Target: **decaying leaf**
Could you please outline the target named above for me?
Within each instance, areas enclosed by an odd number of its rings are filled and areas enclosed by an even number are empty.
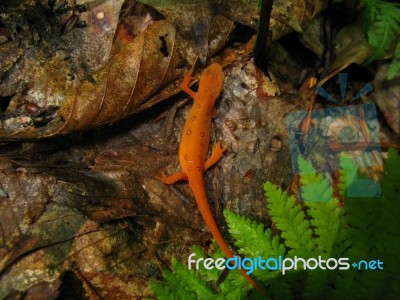
[[[148,248],[139,237],[143,228],[133,221],[134,216],[142,210],[140,202],[133,199],[145,199],[142,191],[129,174],[125,175],[126,180],[125,185],[116,186],[111,179],[101,175],[67,172],[63,170],[64,178],[70,178],[69,182],[60,180],[62,176],[44,175],[26,171],[0,171],[0,182],[3,195],[0,199],[0,283],[0,299],[26,293],[40,298],[47,294],[49,300],[64,292],[63,286],[67,285],[69,290],[83,284],[85,290],[84,294],[88,294],[91,288],[103,295],[125,293],[132,298],[145,290],[141,273],[145,278],[149,276],[145,267],[137,268],[142,249]],[[81,283],[66,282],[65,275],[73,272],[79,275]],[[107,285],[99,278],[107,278]],[[143,288],[138,290],[140,281]],[[74,174],[75,182],[70,181]]]
[[[1,231],[0,242],[2,249],[11,249],[26,233],[30,225],[35,223],[44,211],[46,206],[57,193],[57,187],[55,177],[43,175],[30,176],[22,172],[6,172],[0,173],[1,188],[6,196],[1,198],[0,203],[0,229]]]

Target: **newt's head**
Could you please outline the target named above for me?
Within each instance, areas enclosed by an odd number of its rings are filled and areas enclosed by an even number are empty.
[[[200,78],[198,93],[203,98],[207,98],[208,101],[214,103],[220,94],[223,87],[224,81],[224,74],[221,66],[217,63],[213,63],[204,70]]]

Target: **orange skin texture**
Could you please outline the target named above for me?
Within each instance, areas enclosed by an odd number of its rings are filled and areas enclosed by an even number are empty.
[[[184,127],[181,140],[179,152],[179,161],[183,172],[168,176],[162,175],[159,179],[166,184],[172,184],[180,180],[187,180],[195,198],[198,207],[202,217],[216,242],[226,256],[231,259],[234,256],[223,238],[214,218],[207,199],[205,189],[203,174],[206,170],[218,162],[226,149],[221,146],[221,142],[213,146],[211,157],[207,158],[211,129],[211,120],[212,114],[215,108],[215,103],[223,88],[224,80],[224,74],[222,68],[219,64],[215,63],[207,67],[200,77],[199,86],[197,93],[193,92],[188,86],[193,70],[186,73],[181,86],[182,90],[194,99],[194,103],[187,117]],[[263,294],[265,294],[264,290],[242,269],[238,270],[246,280]]]

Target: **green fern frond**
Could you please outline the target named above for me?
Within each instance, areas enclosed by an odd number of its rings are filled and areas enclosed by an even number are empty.
[[[396,295],[396,286],[395,281],[400,279],[398,269],[392,265],[398,261],[396,257],[400,250],[400,235],[398,231],[400,224],[398,213],[400,210],[400,203],[396,200],[400,198],[398,183],[400,180],[398,169],[400,165],[400,158],[396,151],[390,148],[389,153],[389,157],[385,162],[384,175],[381,181],[382,194],[380,198],[355,198],[347,199],[344,208],[344,216],[343,220],[347,229],[346,233],[351,244],[344,256],[349,257],[352,261],[357,261],[361,259],[379,259],[385,262],[385,267],[384,272],[361,272],[353,270],[349,270],[346,274],[348,276],[339,276],[337,280],[337,285],[343,293],[357,291],[357,299],[374,298],[378,298],[384,293],[390,295]],[[341,298],[338,294],[336,298]]]
[[[196,270],[203,279],[203,280],[210,281],[217,281],[220,275],[221,271],[215,268],[210,270],[205,269],[203,268],[198,268],[200,269]],[[192,249],[192,253],[194,253],[196,258],[206,258],[210,255],[207,255],[201,247],[197,246],[193,246]],[[211,257],[215,259],[223,257],[225,257],[219,247],[214,246],[214,243],[211,248]],[[192,266],[193,269],[196,266]]]
[[[399,216],[400,208],[400,174],[399,170],[400,162],[400,157],[397,151],[393,149],[389,149],[389,156],[385,163],[383,178],[381,182],[382,192],[380,203],[376,203],[380,208],[380,215],[376,230],[379,234],[376,235],[377,248],[387,263],[386,270],[400,281],[399,271],[396,266],[398,261],[398,255],[400,252],[400,220]]]
[[[304,185],[301,189],[301,198],[304,199],[309,199],[306,201],[311,202],[328,202],[332,200],[332,195],[333,191],[331,185],[328,180],[325,179],[320,183]]]
[[[239,253],[251,257],[255,257],[265,255],[275,256],[284,255],[285,251],[284,245],[280,244],[278,235],[273,237],[271,229],[264,230],[264,226],[244,217],[229,211],[225,210],[224,215],[229,228],[229,232],[235,239],[235,245],[239,247],[240,249]],[[259,242],[261,240],[264,242],[261,246]]]
[[[322,177],[318,176],[317,178],[316,173],[317,173],[311,163],[310,163],[301,156],[299,156],[298,159],[298,165],[301,177],[300,177],[302,181],[301,184],[309,184],[320,183],[320,180],[322,180]],[[317,182],[315,181],[318,180]]]
[[[172,291],[170,286],[165,282],[155,281],[157,280],[152,280],[148,283],[150,288],[153,292],[160,299],[171,300],[175,300],[176,298],[173,291]],[[167,275],[166,272],[163,272],[164,278],[165,280]]]
[[[312,165],[305,160],[301,159],[299,163],[301,190],[301,199],[305,200],[304,204],[308,209],[306,214],[310,217],[310,223],[312,226],[315,238],[314,238],[316,246],[314,250],[314,257],[318,256],[325,260],[331,257],[340,257],[347,247],[344,236],[340,234],[342,211],[338,206],[338,199],[332,199],[333,195],[333,190],[328,179],[323,178],[322,174],[317,174]],[[307,299],[311,299],[317,295],[321,298],[326,298],[331,292],[335,272],[330,273],[319,270],[308,274],[303,294]]]
[[[363,0],[366,7],[367,21],[367,31],[369,44],[375,48],[375,52],[369,59],[367,63],[369,63],[375,60],[380,59],[390,54],[395,49],[392,61],[388,69],[387,77],[389,80],[397,77],[400,73],[400,55],[398,51],[400,40],[400,4],[386,1],[374,0]]]
[[[310,228],[310,224],[308,220],[307,221],[300,205],[297,205],[294,197],[290,196],[279,188],[275,187],[271,182],[265,182],[264,187],[265,195],[267,199],[268,206],[268,210],[272,220],[277,228],[281,231],[281,236],[284,240],[286,247],[290,248],[287,255],[292,256],[298,255],[299,256],[308,257],[311,255],[315,245]]]
[[[332,195],[333,191],[328,180],[323,178],[322,174],[318,174],[310,163],[309,163],[301,157],[299,157],[299,162],[298,162],[300,174],[300,182],[302,186],[300,193],[301,199],[306,199],[310,202],[326,202],[332,200]]]
[[[333,190],[327,178],[323,178],[322,174],[317,174],[311,164],[302,158],[299,159],[300,181],[301,185],[302,199],[307,200],[303,203],[309,208],[306,214],[312,218],[310,222],[314,229],[314,233],[317,237],[315,240],[318,253],[325,253],[331,255],[333,251],[334,243],[332,236],[337,236],[340,226],[340,221],[342,216],[342,212],[338,207],[338,200],[332,197]]]
[[[400,31],[398,24],[398,20],[393,12],[393,6],[388,4],[381,4],[379,8],[380,13],[376,15],[373,25],[372,30],[369,30],[368,35],[368,40],[370,44],[375,48],[375,54],[369,59],[372,61],[382,57],[386,54],[393,42],[395,33]]]
[[[341,155],[339,165],[340,165],[339,176],[339,184],[338,182],[339,194],[343,197],[345,197],[347,193],[348,188],[354,181],[357,177],[358,171],[358,169],[354,162],[348,157],[344,155]]]
[[[338,207],[338,199],[332,201],[321,203],[309,202],[305,202],[305,205],[309,208],[306,214],[312,218],[310,222],[314,229],[316,246],[316,251],[320,254],[325,254],[332,257],[338,257],[342,255],[344,251],[343,246],[345,239],[341,232],[343,225],[342,220],[343,214],[343,210]],[[336,237],[335,239],[331,237]]]
[[[259,257],[263,258],[268,257],[284,257],[286,251],[284,244],[281,243],[279,236],[273,236],[271,229],[264,230],[264,226],[244,217],[225,210],[224,213],[229,229],[229,233],[233,236],[236,241],[235,244],[239,249],[239,253],[247,257]],[[280,298],[289,299],[292,297],[288,282],[282,282],[272,281],[268,288],[268,292],[271,297],[276,299]],[[279,271],[273,271],[256,269],[252,274],[255,278],[261,282],[265,282],[281,276]]]
[[[366,12],[369,20],[373,20],[376,16],[378,13],[378,7],[377,2],[379,1],[373,0],[363,0],[364,3],[366,7]]]
[[[278,236],[272,236],[272,232],[271,229],[264,230],[264,226],[244,217],[225,210],[224,213],[229,229],[229,233],[235,238],[235,245],[240,249],[239,253],[247,257],[277,257],[285,255],[285,249],[284,245],[280,243]],[[258,278],[262,280],[277,276],[276,272],[263,271]],[[261,240],[263,243],[259,244]]]
[[[206,281],[202,280],[202,279],[198,273],[192,270],[188,270],[187,266],[184,266],[181,262],[174,258],[172,259],[172,265],[176,275],[172,280],[171,276],[166,279],[170,281],[169,282],[170,286],[177,285],[174,289],[176,291],[181,291],[183,299],[187,299],[186,296],[188,292],[191,293],[201,299],[210,299],[215,296],[214,292],[207,286]],[[179,281],[177,284],[176,279],[177,277],[181,279]],[[180,296],[178,293],[177,295],[179,298]]]

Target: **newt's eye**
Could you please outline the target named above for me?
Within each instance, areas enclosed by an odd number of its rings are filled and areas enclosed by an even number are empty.
[[[191,130],[189,128],[186,133],[188,135],[192,134],[191,133]]]

